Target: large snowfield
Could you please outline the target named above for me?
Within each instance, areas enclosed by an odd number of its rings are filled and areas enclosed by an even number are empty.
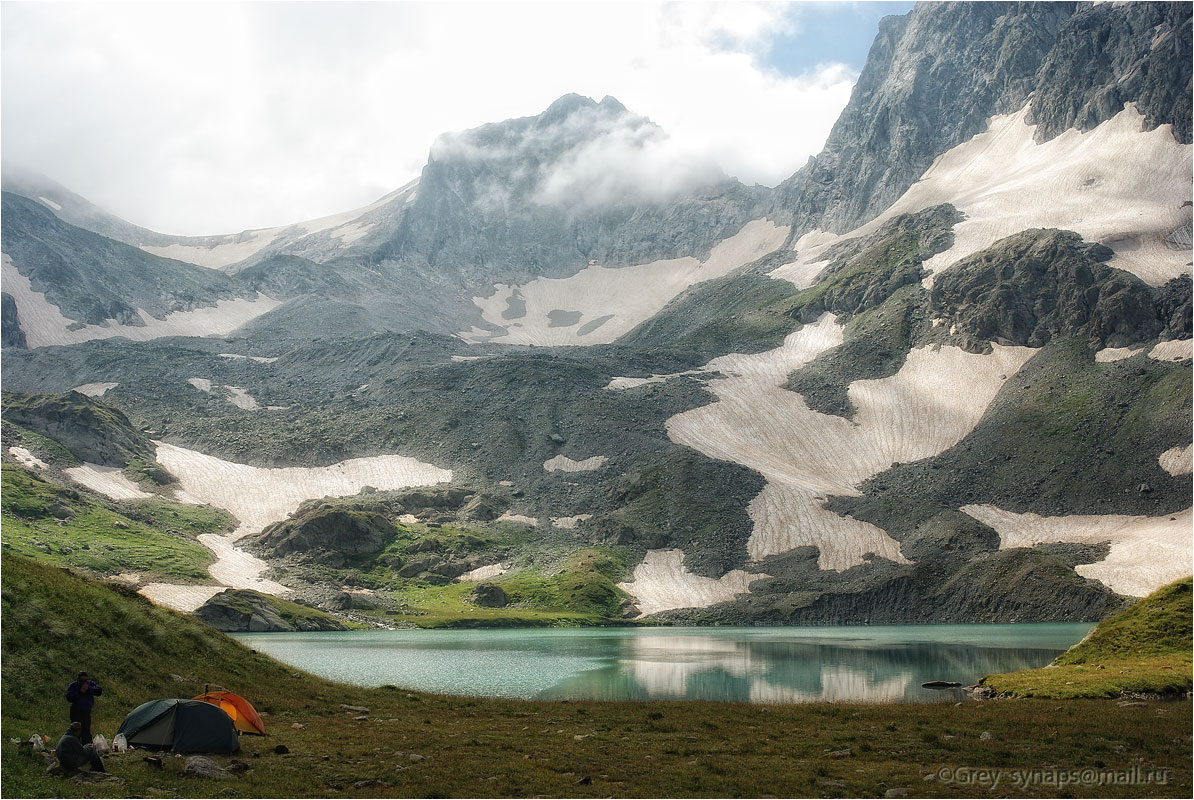
[[[781,247],[789,229],[762,218],[746,224],[738,233],[716,245],[704,261],[691,257],[656,261],[641,265],[612,268],[594,265],[564,279],[540,278],[522,286],[496,285],[491,296],[473,298],[485,321],[506,331],[498,335],[476,328],[460,335],[467,341],[543,346],[608,344],[659,312],[667,303],[693,284],[718,278]]]
[[[149,584],[140,591],[154,601],[185,611],[193,610],[225,587],[252,589],[269,594],[283,594],[287,587],[260,577],[268,564],[234,546],[238,539],[288,517],[304,500],[355,495],[368,485],[381,491],[450,482],[453,473],[404,456],[388,455],[353,459],[320,468],[264,468],[234,463],[165,443],[156,443],[156,459],[180,480],[175,495],[179,501],[198,505],[207,504],[226,510],[239,521],[238,529],[227,535],[203,534],[198,540],[217,557],[208,571],[221,586],[204,588],[166,584]],[[105,492],[99,479],[90,471],[84,476],[95,484],[92,488]],[[112,485],[113,491],[124,491],[123,487]]]
[[[1176,141],[1168,124],[1147,132],[1142,129],[1143,118],[1131,103],[1115,116],[1086,133],[1071,129],[1040,145],[1034,141],[1036,127],[1027,123],[1029,105],[1014,114],[992,117],[987,130],[942,155],[906,193],[875,219],[841,237],[814,230],[796,242],[797,258],[770,274],[807,288],[827,263],[824,251],[837,241],[868,235],[896,216],[951,202],[966,218],[954,227],[955,245],[925,262],[925,268],[935,274],[1006,237],[1029,228],[1056,228],[1075,231],[1088,241],[1104,243],[1115,252],[1111,265],[1133,273],[1154,287],[1191,270],[1189,246],[1174,246],[1165,240],[1190,223],[1191,146]]]
[[[75,344],[96,339],[123,337],[135,341],[142,341],[169,336],[224,336],[250,321],[276,308],[281,303],[261,293],[254,299],[219,300],[214,305],[187,312],[174,312],[158,320],[139,308],[138,312],[144,324],[140,326],[120,324],[110,320],[104,325],[82,325],[64,316],[58,307],[48,301],[43,293],[34,290],[29,280],[18,271],[8,255],[2,257],[3,290],[13,296],[21,325],[29,348]]]

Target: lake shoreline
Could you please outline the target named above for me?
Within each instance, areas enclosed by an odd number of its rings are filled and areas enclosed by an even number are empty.
[[[931,703],[969,699],[962,687],[977,684],[984,675],[1042,667],[1086,636],[1090,626],[1070,623],[1038,623],[1017,625],[842,626],[705,628],[684,627],[461,629],[234,634],[239,643],[322,678],[366,688],[390,685],[409,690],[456,697],[487,697],[526,700],[664,700],[767,703],[852,702]],[[958,686],[931,688],[923,684],[944,681]]]

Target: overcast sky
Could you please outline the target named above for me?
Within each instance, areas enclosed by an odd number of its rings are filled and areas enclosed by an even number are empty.
[[[436,135],[513,117],[537,114],[565,92],[612,97],[661,125],[683,151],[710,159],[745,182],[775,185],[819,150],[858,76],[881,15],[907,13],[911,2],[723,3],[347,3],[7,3],[0,5],[0,131],[4,161],[42,172],[122,218],[158,231],[183,234],[219,233],[290,223],[362,206],[418,176]]]

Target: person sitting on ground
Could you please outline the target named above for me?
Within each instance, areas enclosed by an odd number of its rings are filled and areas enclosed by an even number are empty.
[[[66,698],[70,705],[69,721],[81,723],[82,728],[81,741],[88,743],[92,740],[91,723],[91,714],[95,702],[94,698],[102,694],[102,690],[95,681],[89,679],[88,674],[84,671],[80,671],[75,681],[68,685],[66,692]]]
[[[66,770],[68,774],[89,763],[92,772],[107,772],[102,761],[92,744],[84,744],[80,738],[82,731],[82,725],[78,722],[72,722],[69,728],[58,742],[55,755],[60,765]]]

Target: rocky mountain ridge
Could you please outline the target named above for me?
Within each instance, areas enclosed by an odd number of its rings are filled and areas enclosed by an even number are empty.
[[[315,603],[348,591],[381,593],[391,611],[417,598],[469,596],[462,574],[480,568],[511,603],[562,602],[577,584],[602,615],[631,608],[638,591],[669,619],[702,622],[931,622],[1092,619],[1113,611],[1139,586],[1175,578],[1190,547],[1191,368],[1189,6],[1181,4],[922,4],[905,17],[885,19],[854,94],[821,154],[774,191],[744,186],[697,164],[654,195],[629,191],[617,157],[641,166],[667,150],[664,132],[615,101],[565,96],[541,114],[442,137],[417,184],[325,225],[198,246],[229,259],[207,289],[269,298],[244,325],[214,338],[115,339],[21,349],[23,308],[5,297],[5,387],[42,393],[97,386],[143,435],[221,462],[225,471],[303,469],[309,500],[353,494],[352,508],[298,508],[257,535],[252,549]],[[394,454],[450,471],[457,504],[411,508],[335,478],[350,460]],[[19,215],[5,230],[4,250],[22,276],[44,229],[92,242],[51,212],[38,198],[5,197]],[[435,525],[474,526],[440,556],[413,558]],[[142,310],[176,289],[136,299],[114,281],[96,288]],[[73,279],[45,293],[68,311]],[[195,254],[177,241],[147,247]]]

